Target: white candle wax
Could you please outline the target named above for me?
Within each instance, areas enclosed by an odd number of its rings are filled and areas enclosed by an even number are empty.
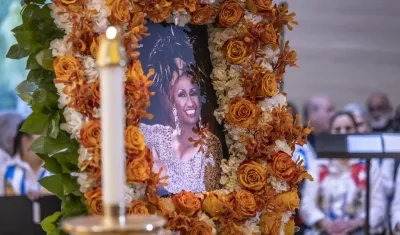
[[[103,201],[105,205],[121,205],[124,201],[125,167],[125,152],[124,133],[125,123],[124,86],[124,68],[119,66],[100,67],[101,110],[101,124],[102,132],[101,139],[102,143],[101,147],[102,153],[102,179]]]

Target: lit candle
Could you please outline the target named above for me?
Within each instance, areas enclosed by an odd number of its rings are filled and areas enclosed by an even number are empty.
[[[106,37],[100,41],[99,53],[97,59],[97,64],[99,68],[100,76],[101,106],[101,125],[102,131],[101,135],[102,171],[102,187],[104,208],[117,207],[124,208],[125,161],[124,135],[125,119],[124,90],[124,79],[125,75],[124,71],[125,61],[117,37],[117,29],[114,27],[109,27],[106,32]]]

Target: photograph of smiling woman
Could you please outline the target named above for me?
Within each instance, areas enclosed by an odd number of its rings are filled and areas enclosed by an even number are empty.
[[[154,116],[153,120],[143,120],[140,126],[145,138],[146,144],[152,151],[155,163],[153,170],[157,172],[161,167],[163,170],[162,174],[168,176],[167,186],[157,192],[162,195],[170,193],[175,194],[183,190],[195,192],[209,191],[219,188],[220,168],[220,163],[223,157],[223,147],[221,143],[224,143],[222,129],[216,121],[213,115],[216,105],[215,92],[212,87],[210,76],[211,68],[207,42],[207,32],[205,27],[191,26],[182,28],[172,25],[149,24],[149,31],[151,35],[143,40],[144,49],[140,51],[142,63],[149,68],[154,68],[156,74],[152,77],[153,83],[152,89],[157,94],[152,98],[149,110]],[[203,146],[205,150],[201,151],[199,146],[194,146],[190,139],[197,140],[201,138],[198,133],[206,125],[211,127]],[[144,48],[152,48],[145,52]]]

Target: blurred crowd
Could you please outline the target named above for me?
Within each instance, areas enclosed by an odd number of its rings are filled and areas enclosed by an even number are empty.
[[[43,161],[36,154],[28,149],[38,136],[28,134],[22,131],[21,131],[24,121],[23,117],[16,113],[2,113],[0,116],[0,169],[0,196],[9,196],[22,195],[27,196],[32,200],[38,199],[41,195],[48,194],[41,186],[38,182],[38,180],[51,174],[43,168]]]
[[[304,106],[303,115],[306,120],[310,120],[314,129],[307,144],[303,146],[297,146],[293,155],[293,159],[302,158],[305,166],[314,179],[312,182],[306,181],[301,186],[301,203],[299,212],[295,222],[300,229],[299,234],[327,234],[331,235],[358,234],[366,234],[366,205],[367,173],[366,160],[353,158],[324,159],[318,157],[313,147],[319,135],[324,134],[349,134],[383,132],[387,133],[400,132],[400,106],[394,107],[385,93],[373,93],[366,100],[365,104],[350,103],[339,109],[328,96],[322,95],[311,97]],[[400,234],[400,172],[399,161],[395,159],[372,159],[369,171],[370,176],[369,189],[370,194],[369,213],[369,220],[370,234]],[[300,113],[294,105],[289,103],[294,114]]]

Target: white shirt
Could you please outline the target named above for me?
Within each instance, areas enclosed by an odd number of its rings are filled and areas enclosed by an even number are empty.
[[[40,179],[51,175],[51,173],[42,167],[36,174],[27,163],[23,161],[17,156],[0,167],[0,178],[1,176],[0,185],[0,196],[4,195],[7,184],[11,186],[15,195],[25,195],[29,192],[41,192],[42,188],[38,181]]]
[[[302,161],[303,159],[303,164],[310,175],[313,177],[314,181],[318,178],[318,165],[322,161],[316,158],[316,154],[314,150],[311,145],[307,144],[306,144],[302,146],[296,145],[295,150],[293,153],[292,157],[295,162],[299,157]]]
[[[353,200],[356,192],[352,192],[351,187],[354,191],[354,185],[351,184],[350,175],[348,174],[344,174],[340,176],[328,178],[321,182],[316,178],[313,182],[307,181],[305,183],[302,192],[303,197],[302,198],[300,208],[300,214],[305,224],[312,227],[319,221],[325,219],[329,219],[326,214],[326,211],[318,205],[318,202],[321,197],[333,196],[331,198],[338,195],[341,191],[342,188],[344,193],[347,189],[347,193],[343,200],[343,206],[346,202],[346,200]],[[370,184],[370,223],[371,229],[380,230],[385,216],[385,195],[382,187],[379,166],[374,163],[371,164],[370,175],[371,179]],[[346,216],[339,213],[341,213],[336,207],[341,203],[338,201],[330,205],[332,212],[340,216]],[[343,186],[346,185],[346,187],[339,187],[341,181],[343,181]],[[363,218],[365,213],[360,213],[360,217]],[[332,184],[337,185],[332,187]]]
[[[396,186],[394,190],[394,196],[391,207],[391,224],[393,231],[396,226],[396,225],[400,223],[400,165],[397,170],[397,174],[395,184]]]

